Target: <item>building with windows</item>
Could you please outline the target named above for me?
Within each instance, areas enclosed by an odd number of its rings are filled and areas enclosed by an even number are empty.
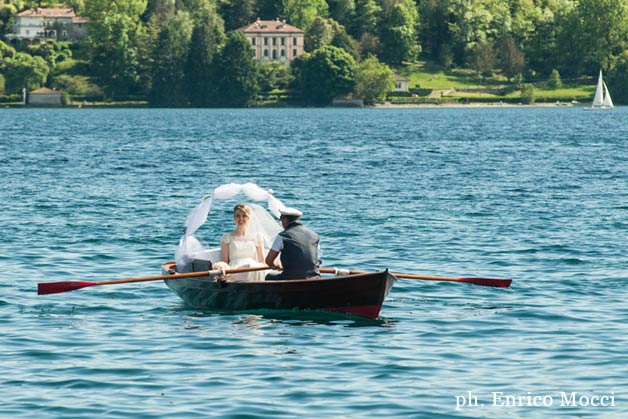
[[[283,20],[258,20],[235,31],[243,33],[252,45],[255,52],[255,59],[262,61],[272,61],[279,62],[289,65],[295,57],[303,53],[304,37],[304,31],[288,24]]]
[[[395,77],[395,87],[394,91],[397,92],[408,92],[409,90],[409,79],[405,77],[395,74],[394,79]]]
[[[49,39],[57,41],[76,41],[84,38],[87,34],[87,30],[88,18],[76,16],[72,8],[38,8],[36,9],[30,9],[20,12],[13,16],[14,20],[13,32],[6,35],[7,40],[12,41],[26,41],[45,40]]]

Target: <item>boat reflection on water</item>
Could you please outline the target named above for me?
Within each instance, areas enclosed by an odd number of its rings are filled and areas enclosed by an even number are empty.
[[[189,316],[197,318],[219,317],[223,318],[236,317],[231,323],[252,330],[262,328],[270,324],[284,324],[292,326],[327,325],[332,326],[357,327],[393,327],[398,321],[380,317],[374,320],[365,317],[319,310],[281,310],[263,309],[252,311],[223,311],[203,310],[193,309],[183,304],[179,311],[183,312],[190,311]],[[185,327],[191,329],[198,328],[198,324],[192,327]]]

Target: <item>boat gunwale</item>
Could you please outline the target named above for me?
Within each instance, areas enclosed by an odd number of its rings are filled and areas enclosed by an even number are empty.
[[[291,279],[283,280],[239,282],[240,281],[229,281],[228,279],[224,279],[225,283],[232,284],[284,284],[289,283],[293,284],[304,283],[310,283],[322,281],[337,280],[352,278],[369,277],[374,275],[383,274],[383,273],[394,276],[387,269],[369,272],[345,275],[323,276],[306,279]],[[164,279],[164,281],[181,280],[205,280],[205,282],[217,282],[219,276],[201,275],[197,277],[185,277],[177,278],[178,272],[172,272],[172,268],[177,263],[172,261],[162,264],[162,271],[173,276],[174,277]]]

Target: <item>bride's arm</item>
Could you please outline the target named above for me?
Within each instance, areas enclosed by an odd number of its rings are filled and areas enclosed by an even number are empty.
[[[257,258],[259,262],[264,263],[264,258],[263,249],[262,242],[263,244],[262,238],[260,234],[257,234],[256,237],[256,242],[255,240],[256,248]]]
[[[221,240],[221,261],[227,263],[229,263],[229,244],[225,237],[223,236]]]
[[[257,258],[259,262],[264,263],[264,259],[263,250],[261,244],[257,244],[256,246]]]

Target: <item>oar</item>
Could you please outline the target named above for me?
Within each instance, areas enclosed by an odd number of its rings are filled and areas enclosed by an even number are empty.
[[[489,286],[503,288],[507,288],[511,285],[512,279],[484,278],[471,277],[461,278],[434,276],[419,275],[398,273],[391,273],[391,274],[399,278],[416,279],[421,280],[438,281],[461,282],[484,286]],[[366,271],[354,270],[341,270],[330,268],[321,268],[319,272],[323,273],[334,274],[338,273],[345,274],[356,274],[367,273]]]
[[[87,287],[93,286],[128,283],[152,281],[196,277],[220,275],[221,274],[231,274],[271,269],[265,265],[255,267],[237,268],[224,270],[214,270],[194,272],[177,274],[177,275],[172,274],[155,276],[112,280],[96,282],[82,281],[70,281],[43,283],[38,283],[38,295],[60,293],[72,291]]]

